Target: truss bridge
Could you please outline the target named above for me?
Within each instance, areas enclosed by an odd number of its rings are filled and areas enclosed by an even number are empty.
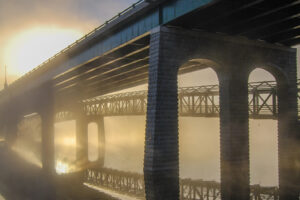
[[[89,99],[82,101],[86,116],[94,118],[98,116],[119,116],[142,115],[146,115],[147,107],[147,91],[137,91],[133,92],[121,93],[111,95],[107,95]],[[219,85],[203,85],[205,86],[187,87],[181,87],[178,91],[179,115],[189,117],[218,117],[220,112],[219,97]],[[249,96],[248,100],[249,108],[249,118],[256,119],[277,119],[278,109],[277,92],[276,81],[264,81],[262,82],[252,82],[248,84],[248,90]],[[75,116],[70,112],[59,112],[56,116],[56,121],[62,121],[75,119]],[[298,89],[298,106],[299,108],[300,96],[300,89]],[[298,117],[300,117],[300,109],[298,109]],[[300,80],[298,80],[299,85]]]

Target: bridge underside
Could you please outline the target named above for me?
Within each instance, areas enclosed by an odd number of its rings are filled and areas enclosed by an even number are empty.
[[[150,33],[146,33],[146,34],[108,52],[82,65],[76,67],[54,78],[52,82],[56,106],[58,109],[66,109],[66,107],[74,105],[83,100],[89,99],[93,97],[100,96],[109,93],[143,84],[148,83],[149,61]],[[179,70],[179,74],[186,73],[214,66],[214,63],[208,61],[195,64],[196,63],[185,63]]]
[[[213,32],[225,33],[230,35],[243,36],[251,39],[262,40],[272,43],[277,43],[288,46],[300,44],[300,19],[299,15],[300,5],[300,0],[271,1],[267,0],[241,0],[239,1],[218,1],[210,6],[195,11],[181,17],[169,23],[170,25],[182,27],[190,29],[198,29]]]

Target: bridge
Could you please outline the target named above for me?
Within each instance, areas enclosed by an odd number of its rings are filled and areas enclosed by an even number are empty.
[[[6,144],[12,144],[17,136],[17,125],[22,118],[33,113],[38,113],[41,118],[42,140],[42,168],[45,177],[55,177],[54,134],[54,125],[57,114],[64,120],[72,113],[76,121],[77,160],[87,159],[87,125],[96,115],[99,128],[99,167],[103,166],[105,146],[103,127],[103,116],[98,103],[109,97],[97,97],[148,82],[148,94],[143,96],[143,114],[147,113],[144,162],[144,175],[145,195],[147,200],[178,200],[180,195],[178,140],[178,110],[181,115],[218,115],[220,119],[221,171],[220,193],[223,200],[249,200],[251,192],[249,169],[249,117],[276,118],[278,122],[279,198],[295,200],[299,198],[299,139],[297,71],[296,50],[291,47],[300,43],[299,24],[300,1],[296,0],[275,1],[263,0],[237,1],[227,0],[141,0],[52,57],[30,72],[26,74],[0,92],[0,126],[6,136]],[[208,97],[201,96],[201,92],[194,95],[186,95],[181,88],[178,96],[177,78],[179,74],[200,70],[211,67],[216,73],[219,81],[219,88],[203,88]],[[272,90],[274,86],[268,86],[265,94],[261,91],[250,90],[250,101],[248,101],[249,91],[248,78],[250,73],[257,68],[265,69],[275,77],[277,90]],[[193,107],[193,101],[199,108]]]
[[[137,91],[133,92],[121,93],[110,95],[106,95],[84,100],[79,103],[83,104],[84,110],[86,117],[91,119],[103,116],[121,116],[142,115],[146,115],[147,105],[147,91]],[[180,116],[193,117],[218,117],[220,112],[219,99],[219,85],[202,85],[204,86],[186,87],[179,88],[178,95],[178,105],[179,109],[178,111]],[[277,91],[276,82],[272,81],[266,81],[262,82],[252,82],[248,84],[249,96],[249,118],[256,119],[277,119],[278,110],[277,101]],[[59,122],[76,119],[74,113],[67,111],[56,113],[56,122]],[[300,104],[300,89],[298,89],[298,101]],[[300,113],[299,104],[298,105],[298,117],[300,117]],[[298,80],[298,85],[300,84],[300,80]]]

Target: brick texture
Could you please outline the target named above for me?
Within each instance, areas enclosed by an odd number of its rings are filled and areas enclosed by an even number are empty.
[[[221,111],[220,116],[221,152],[221,188],[223,200],[245,200],[250,199],[249,178],[249,141],[248,118],[248,88],[247,84],[250,73],[257,67],[263,68],[273,74],[277,81],[278,87],[278,113],[279,167],[280,199],[296,199],[299,192],[299,166],[300,161],[299,136],[299,123],[297,119],[296,53],[294,49],[273,45],[258,41],[252,41],[248,39],[173,28],[162,27],[151,32],[150,51],[149,84],[147,114],[146,138],[144,168],[147,200],[158,199],[178,199],[178,146],[177,79],[178,68],[192,58],[213,60],[217,65],[211,66],[217,73],[220,85],[220,101]]]

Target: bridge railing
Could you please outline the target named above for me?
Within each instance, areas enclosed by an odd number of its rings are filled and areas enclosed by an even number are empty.
[[[42,63],[37,66],[30,71],[25,74],[18,79],[13,82],[12,85],[24,79],[34,72],[40,69],[46,64],[55,59],[55,58],[68,51],[73,47],[90,38],[97,32],[113,22],[133,9],[140,4],[146,1],[144,0],[140,0],[138,1],[127,8],[110,19],[106,21],[101,25],[94,29],[93,30],[71,44],[69,45],[65,48],[57,53],[53,56],[46,60]],[[0,92],[1,94],[1,90]]]
[[[85,182],[86,182],[92,185],[111,190],[134,197],[140,199],[145,199],[145,193],[144,178],[142,174],[121,171],[113,169],[102,168],[100,169],[88,169],[85,174]],[[196,180],[188,179],[180,179],[180,200],[217,200],[221,199],[220,183],[213,181]],[[251,193],[250,194],[251,200],[279,200],[279,191],[277,187],[263,187],[259,185],[253,185],[250,189]]]

